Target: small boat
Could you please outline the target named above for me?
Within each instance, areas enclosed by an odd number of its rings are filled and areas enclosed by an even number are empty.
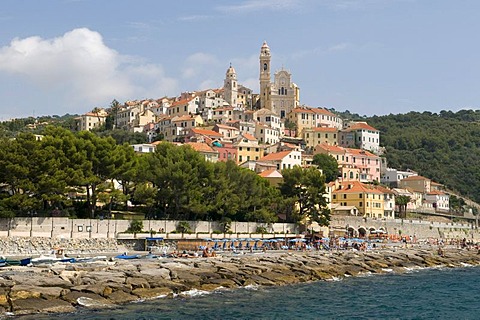
[[[140,255],[128,255],[127,253],[123,253],[123,254],[115,256],[116,259],[126,259],[124,260],[133,259],[139,259],[140,257]]]
[[[30,258],[30,263],[35,265],[36,264],[45,264],[61,262],[66,263],[70,263],[75,262],[75,258],[71,257],[66,257],[64,254],[64,250],[62,249],[54,249],[48,254],[43,254],[38,257],[34,258]]]

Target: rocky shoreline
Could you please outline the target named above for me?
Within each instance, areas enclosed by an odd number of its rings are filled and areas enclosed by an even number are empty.
[[[253,285],[257,286],[273,286],[332,279],[369,273],[378,274],[390,272],[404,273],[411,268],[420,268],[441,266],[450,267],[458,267],[480,264],[480,255],[475,250],[445,249],[442,256],[432,248],[391,248],[364,252],[354,251],[320,251],[308,252],[288,251],[234,255],[230,254],[209,258],[175,258],[135,260],[117,260],[110,262],[62,264],[39,267],[8,267],[0,269],[0,312],[6,315],[21,315],[37,313],[62,313],[75,311],[77,307],[106,308],[143,299],[152,299],[162,297],[170,297],[191,290],[211,291],[220,288],[234,288]]]

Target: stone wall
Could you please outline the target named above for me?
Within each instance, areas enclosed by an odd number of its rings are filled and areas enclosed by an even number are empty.
[[[431,238],[443,238],[448,239],[463,238],[480,240],[480,235],[479,230],[475,228],[472,224],[464,223],[450,223],[400,219],[379,219],[348,216],[333,215],[330,225],[332,229],[340,231],[343,230],[352,229],[357,232],[361,229],[366,230],[368,235],[370,229],[383,230],[390,234],[402,236],[415,236],[420,239]]]
[[[117,220],[81,219],[30,217],[32,218],[25,218],[0,219],[0,237],[38,237],[68,239],[115,239],[129,228],[130,224],[130,220]],[[296,225],[283,223],[266,224],[251,222],[232,222],[230,231],[235,234],[249,234],[256,233],[258,227],[265,227],[268,232],[277,233],[296,233],[297,229]],[[164,235],[170,234],[176,230],[179,221],[159,220],[143,220],[143,231]],[[188,221],[192,234],[206,234],[219,233],[222,229],[218,222],[202,221]]]

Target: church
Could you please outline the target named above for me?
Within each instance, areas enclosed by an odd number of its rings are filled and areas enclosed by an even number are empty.
[[[260,66],[259,70],[260,92],[255,105],[255,109],[267,109],[278,115],[281,119],[286,118],[290,111],[299,106],[300,89],[291,79],[291,73],[283,68],[275,73],[273,83],[271,80],[270,67],[271,69],[271,57],[269,45],[265,41],[261,47],[259,59]],[[228,104],[232,106],[245,105],[249,105],[245,99],[251,94],[251,90],[245,88],[237,83],[237,77],[235,69],[230,65],[226,73],[226,77],[224,81],[224,98]]]

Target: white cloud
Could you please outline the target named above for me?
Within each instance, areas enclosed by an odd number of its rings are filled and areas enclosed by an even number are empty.
[[[189,16],[182,16],[177,19],[180,21],[185,21],[187,22],[192,21],[192,22],[208,20],[208,19],[212,18],[212,16],[204,15],[191,15]]]
[[[233,5],[219,6],[216,9],[222,12],[227,13],[242,13],[263,10],[269,10],[276,11],[297,8],[300,6],[301,1],[297,0],[249,0],[242,3]]]
[[[160,94],[175,94],[178,86],[176,80],[166,77],[163,68],[158,65],[150,65],[136,58],[123,55],[105,45],[100,34],[85,28],[79,28],[66,33],[62,36],[51,39],[43,39],[39,37],[32,37],[21,39],[15,39],[7,46],[0,48],[0,73],[4,72],[14,75],[19,75],[31,82],[46,93],[55,93],[57,100],[65,102],[77,101],[85,107],[103,105],[114,98],[118,100],[136,98],[140,95],[151,94],[157,91],[165,91]],[[74,112],[84,112],[84,110],[74,110]]]

